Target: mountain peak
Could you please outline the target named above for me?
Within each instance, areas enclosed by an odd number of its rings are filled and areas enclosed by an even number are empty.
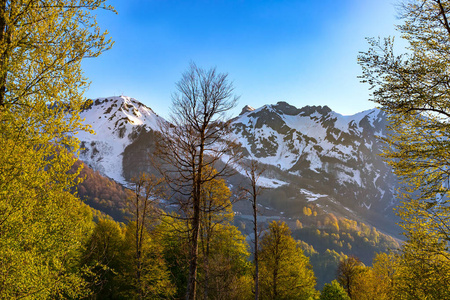
[[[90,124],[97,135],[92,135],[87,132],[79,132],[77,136],[81,143],[83,149],[80,154],[80,158],[96,170],[120,182],[126,182],[122,175],[122,164],[117,165],[118,158],[120,158],[125,148],[137,138],[141,132],[159,129],[159,124],[165,120],[156,114],[151,109],[136,99],[125,96],[114,96],[109,97],[93,99],[90,105],[86,107],[80,114],[81,118],[85,119],[84,124]]]
[[[300,109],[296,108],[297,107],[291,105],[286,102],[282,101],[277,102],[277,104],[272,106],[272,107],[280,113],[284,114],[285,115],[292,115],[290,116],[297,115],[300,111]]]
[[[248,105],[246,105],[242,110],[240,114],[238,115],[242,115],[244,114],[255,110],[254,108]]]
[[[325,115],[333,111],[327,106],[311,106],[307,105],[300,109],[299,112],[301,112],[303,116],[308,116],[312,114],[317,112],[323,115]]]

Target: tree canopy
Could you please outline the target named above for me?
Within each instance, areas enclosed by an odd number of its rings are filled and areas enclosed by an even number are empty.
[[[290,228],[283,222],[279,222],[273,221],[269,226],[268,231],[262,238],[260,244],[260,293],[260,299],[308,299],[315,294],[315,288],[316,281],[309,260],[303,253],[301,248],[291,236]]]
[[[397,196],[403,201],[398,211],[407,240],[401,251],[401,261],[410,267],[410,271],[404,273],[405,284],[410,287],[407,294],[415,298],[432,297],[428,299],[442,299],[449,296],[440,288],[426,287],[414,280],[419,278],[428,285],[433,283],[438,278],[448,278],[449,253],[448,249],[450,238],[449,174],[450,106],[450,22],[450,0],[415,0],[403,2],[399,9],[404,22],[396,27],[407,44],[407,51],[400,55],[394,55],[394,38],[369,39],[370,49],[358,57],[363,70],[362,81],[367,82],[373,90],[373,100],[377,103],[388,113],[390,121],[390,134],[383,140],[387,143],[383,153],[386,160],[393,168],[395,173],[403,182]],[[438,261],[444,268],[435,267]]]
[[[0,293],[4,298],[24,297],[40,299],[62,297],[74,297],[83,293],[83,279],[72,270],[78,259],[76,254],[86,235],[91,229],[91,216],[89,210],[69,190],[76,185],[77,172],[69,173],[74,161],[73,155],[78,149],[78,142],[74,135],[78,130],[89,130],[82,124],[78,114],[85,102],[83,91],[88,86],[81,70],[82,58],[97,56],[110,47],[111,43],[97,25],[92,12],[97,9],[113,9],[105,5],[106,0],[73,0],[11,1],[0,1],[0,245]]]

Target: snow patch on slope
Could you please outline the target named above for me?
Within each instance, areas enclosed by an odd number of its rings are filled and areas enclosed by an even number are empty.
[[[329,195],[321,194],[314,193],[308,190],[304,189],[300,189],[300,193],[304,194],[305,195],[308,202],[312,202],[318,200],[320,198],[326,197]]]
[[[288,184],[288,182],[287,182],[273,178],[263,177],[265,176],[260,176],[257,181],[255,185],[266,188],[277,188]],[[223,156],[222,154],[221,160],[226,163],[229,163],[229,166],[245,177],[247,177],[246,171],[243,166],[237,163],[230,163],[228,162],[232,161],[229,155],[224,154]]]
[[[115,97],[99,98],[94,100],[92,105],[79,114],[84,120],[83,124],[90,124],[95,133],[79,132],[76,137],[80,140],[82,148],[86,148],[80,152],[80,159],[101,173],[121,183],[125,183],[122,167],[122,155],[125,148],[132,142],[133,134],[142,129],[151,130],[158,130],[159,126],[159,122],[163,122],[163,119],[157,115],[148,107],[136,100],[125,96]]]

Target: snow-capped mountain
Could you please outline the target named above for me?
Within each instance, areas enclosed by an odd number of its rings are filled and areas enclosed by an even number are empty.
[[[233,122],[234,137],[240,142],[246,155],[264,163],[275,167],[272,173],[277,173],[277,178],[295,187],[299,194],[303,194],[306,201],[313,201],[322,198],[328,198],[329,202],[337,201],[349,209],[361,212],[372,209],[380,212],[393,205],[393,193],[396,181],[390,169],[379,157],[381,145],[376,136],[386,135],[386,118],[384,113],[377,109],[372,109],[350,116],[343,116],[324,106],[307,106],[299,109],[284,102],[279,102],[275,105],[267,105],[255,110],[244,110]],[[320,197],[311,197],[311,195],[320,195]]]
[[[232,121],[232,138],[240,142],[246,158],[254,158],[266,165],[267,169],[261,184],[274,190],[266,196],[278,199],[267,199],[275,207],[281,202],[288,203],[311,202],[325,210],[358,217],[379,219],[389,212],[393,204],[393,193],[396,181],[389,168],[381,159],[379,155],[381,146],[375,135],[385,135],[386,118],[384,114],[376,109],[369,110],[350,116],[343,116],[324,106],[309,106],[297,108],[284,102],[279,102],[274,105],[266,105],[257,109],[247,106],[243,108],[241,114]],[[96,99],[90,107],[81,113],[86,123],[91,124],[96,135],[84,133],[78,136],[85,150],[81,151],[80,158],[95,170],[121,183],[126,183],[134,175],[140,172],[149,170],[149,160],[159,122],[166,122],[146,106],[134,99],[122,96]],[[235,182],[243,180],[238,178]]]
[[[99,98],[93,101],[92,104],[81,113],[81,117],[85,119],[84,123],[91,125],[95,135],[85,132],[80,132],[77,136],[81,143],[82,150],[80,154],[80,159],[86,163],[96,171],[121,183],[125,183],[126,181],[123,175],[122,161],[124,149],[135,141],[143,130],[145,132],[159,129],[159,122],[164,122],[164,119],[155,114],[151,109],[138,101],[129,97],[122,96],[116,97]]]

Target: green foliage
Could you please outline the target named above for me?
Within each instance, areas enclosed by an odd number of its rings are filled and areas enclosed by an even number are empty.
[[[174,284],[176,288],[175,298],[181,298],[185,296],[188,275],[189,259],[189,248],[188,244],[189,238],[186,221],[175,215],[169,215],[162,217],[160,222],[155,229],[155,237],[157,237],[158,243],[163,247],[163,255],[168,269],[171,275],[171,280]]]
[[[404,201],[398,211],[407,240],[398,259],[398,277],[400,290],[399,299],[444,299],[449,297],[447,286],[437,284],[449,279],[449,253],[448,249],[450,233],[449,227],[450,217],[448,155],[450,131],[449,123],[450,111],[450,95],[448,86],[450,66],[448,58],[450,54],[450,30],[449,21],[450,1],[443,0],[406,1],[402,7],[402,15],[404,23],[397,27],[408,44],[408,52],[399,56],[394,56],[392,39],[378,40],[370,39],[371,48],[358,58],[363,69],[363,81],[369,83],[374,90],[374,99],[390,116],[390,134],[383,140],[387,143],[383,153],[386,160],[394,169],[396,175],[401,179],[403,184],[397,196]]]
[[[331,214],[325,214],[318,217],[316,223],[312,223],[308,226],[304,226],[301,228],[294,229],[292,234],[295,239],[302,240],[302,248],[310,259],[316,276],[319,288],[325,283],[331,282],[334,279],[339,262],[343,259],[350,255],[360,257],[363,262],[368,265],[371,263],[377,252],[385,252],[391,249],[397,249],[399,246],[398,242],[390,236],[377,231],[374,227],[369,226],[364,223],[344,218],[337,218]],[[319,220],[323,225],[317,230]],[[314,245],[312,251],[308,249]]]
[[[128,223],[125,234],[125,246],[123,255],[128,263],[124,267],[123,271],[121,275],[124,285],[129,287],[122,294],[128,298],[145,299],[150,299],[164,297],[169,297],[174,294],[175,290],[169,278],[169,274],[162,253],[163,249],[159,243],[152,237],[153,232],[148,230],[156,225],[159,220],[160,209],[158,208],[159,200],[165,196],[164,179],[159,179],[152,175],[142,174],[137,178],[132,179],[134,187],[133,192],[129,191],[129,195],[127,201],[128,210],[132,217],[132,221]]]
[[[103,299],[115,297],[120,295],[121,287],[117,279],[118,272],[122,269],[125,262],[122,258],[124,250],[124,231],[117,222],[107,219],[100,219],[97,224],[92,234],[86,244],[82,262],[91,271],[86,276],[90,288],[94,296],[99,299]]]
[[[82,124],[78,114],[84,103],[82,92],[87,85],[81,71],[81,61],[84,57],[97,55],[110,47],[110,42],[105,40],[105,34],[101,33],[91,13],[96,9],[104,6],[105,1],[83,0],[1,1],[0,8],[0,210],[0,296],[6,299],[15,298],[42,299],[64,297],[77,297],[86,293],[81,271],[77,268],[82,242],[91,229],[91,216],[89,211],[77,198],[70,194],[70,190],[76,183],[76,174],[67,174],[74,163],[73,152],[78,151],[78,141],[71,135],[80,130],[88,130]]]
[[[429,256],[430,254],[426,249],[416,252],[407,252],[403,249],[398,253],[383,253],[377,254],[372,267],[359,266],[353,274],[351,282],[351,299],[372,300],[403,299],[449,299],[449,290],[448,286],[442,283],[447,281],[449,277],[449,267],[437,256],[425,258],[418,258],[419,254]],[[413,253],[413,258],[409,255]]]
[[[350,299],[343,287],[335,280],[334,280],[329,284],[325,284],[323,288],[320,296],[320,300],[350,300]]]
[[[217,297],[234,298],[241,293],[236,291],[237,288],[242,288],[239,283],[239,277],[246,274],[247,259],[249,255],[242,235],[236,227],[230,224],[233,220],[232,206],[230,200],[231,192],[223,179],[214,179],[202,185],[201,202],[202,212],[200,221],[199,266],[198,277],[200,294],[203,294],[205,298],[210,297]],[[207,176],[214,176],[216,171],[207,166],[204,173],[211,173]]]
[[[308,259],[292,237],[290,230],[284,222],[277,222],[273,221],[269,226],[268,232],[262,237],[260,245],[260,275],[261,299],[308,299],[316,294],[314,287],[316,283],[313,271]]]
[[[230,200],[231,192],[222,179],[214,179],[203,185],[201,203],[201,217],[198,260],[199,264],[197,278],[198,282],[197,291],[203,298],[222,299],[244,299],[250,297],[251,287],[251,266],[248,260],[249,258],[248,246],[242,233],[232,224],[233,218],[232,208]],[[181,297],[185,295],[188,275],[189,257],[189,244],[188,225],[184,218],[175,215],[163,217],[157,229],[160,236],[160,243],[164,249],[164,255],[173,280],[177,287],[176,297]]]
[[[345,287],[352,299],[359,300],[414,299],[449,299],[449,289],[447,285],[442,283],[447,281],[449,277],[449,266],[442,262],[442,258],[437,256],[426,259],[418,259],[419,253],[423,255],[430,255],[426,249],[418,252],[407,252],[403,249],[400,253],[380,253],[375,257],[372,267],[365,267],[352,257],[340,263],[339,276],[338,281]],[[413,257],[408,256],[411,253],[415,253]]]
[[[394,294],[394,288],[397,283],[396,275],[399,271],[398,260],[395,254],[391,253],[378,253],[374,259],[371,270],[373,275],[372,280],[362,279],[366,282],[371,281],[373,287],[371,293],[373,295],[373,299],[378,299],[382,300],[387,299],[392,299]]]
[[[218,224],[215,229],[214,235],[210,242],[210,253],[206,264],[205,265],[206,257],[200,254],[199,283],[199,291],[202,295],[204,291],[202,283],[205,283],[206,276],[208,276],[208,297],[215,299],[247,299],[251,298],[251,287],[252,283],[251,270],[251,266],[249,262],[249,255],[248,246],[243,235],[235,226],[227,224]],[[200,244],[202,248],[206,245]]]
[[[450,281],[450,268],[448,250],[445,243],[437,239],[436,236],[429,235],[426,229],[411,232],[408,236],[408,240],[401,249],[401,253],[397,259],[397,270],[395,278],[395,289],[396,295],[399,295],[399,299],[408,299],[412,298],[419,299],[446,299],[450,298],[450,286],[441,283]]]
[[[358,282],[361,274],[365,271],[365,267],[359,259],[353,256],[348,258],[341,261],[338,266],[337,275],[337,280],[343,287],[351,299],[356,299],[356,294],[358,290]]]
[[[200,248],[203,249],[207,246],[210,248],[207,262],[203,251],[200,251],[199,260],[198,281],[199,279],[198,291],[199,295],[205,296],[205,276],[208,276],[208,281],[207,290],[208,298],[218,299],[246,299],[251,298],[251,278],[248,247],[242,234],[235,226],[226,223],[224,224],[217,224],[214,228],[214,232],[208,245],[201,242]],[[175,215],[163,217],[161,222],[155,230],[155,233],[158,237],[158,244],[162,245],[164,258],[171,276],[172,281],[176,286],[176,291],[175,298],[180,298],[185,296],[188,273],[189,250],[188,241],[187,226],[185,221]]]
[[[119,276],[120,281],[124,287],[121,293],[125,299],[149,299],[170,298],[175,292],[175,288],[170,279],[170,274],[163,257],[163,249],[156,239],[152,238],[150,233],[144,228],[140,252],[139,262],[137,262],[136,251],[137,246],[136,241],[136,222],[130,222],[127,226],[125,231],[123,259],[125,262]],[[136,275],[139,271],[139,280]]]
[[[136,222],[131,222],[124,228],[112,220],[106,220],[100,219],[85,247],[83,263],[90,271],[86,277],[94,299],[139,299],[169,298],[175,294],[175,287],[170,279],[170,275],[164,259],[163,248],[158,239],[152,236],[157,232],[149,232],[144,228],[141,249],[140,264],[137,264],[136,249]],[[137,272],[141,273],[138,281],[136,276]]]
[[[370,264],[376,252],[384,252],[390,249],[395,249],[399,247],[398,242],[390,236],[379,232],[373,227],[367,225],[362,222],[341,218],[337,219],[334,215],[328,215],[322,216],[323,224],[319,230],[316,225],[305,226],[293,230],[293,238],[300,239],[308,244],[313,245],[316,251],[323,254],[328,249],[338,252],[342,252],[348,255],[354,255],[360,257],[363,262]]]
[[[340,261],[349,257],[341,252],[339,253],[334,250],[327,249],[322,253],[317,252],[313,253],[310,257],[311,264],[313,267],[314,273],[317,278],[317,283],[319,287],[324,285],[325,283],[330,282],[336,278],[336,274],[338,266]],[[305,254],[309,254],[306,251]]]

